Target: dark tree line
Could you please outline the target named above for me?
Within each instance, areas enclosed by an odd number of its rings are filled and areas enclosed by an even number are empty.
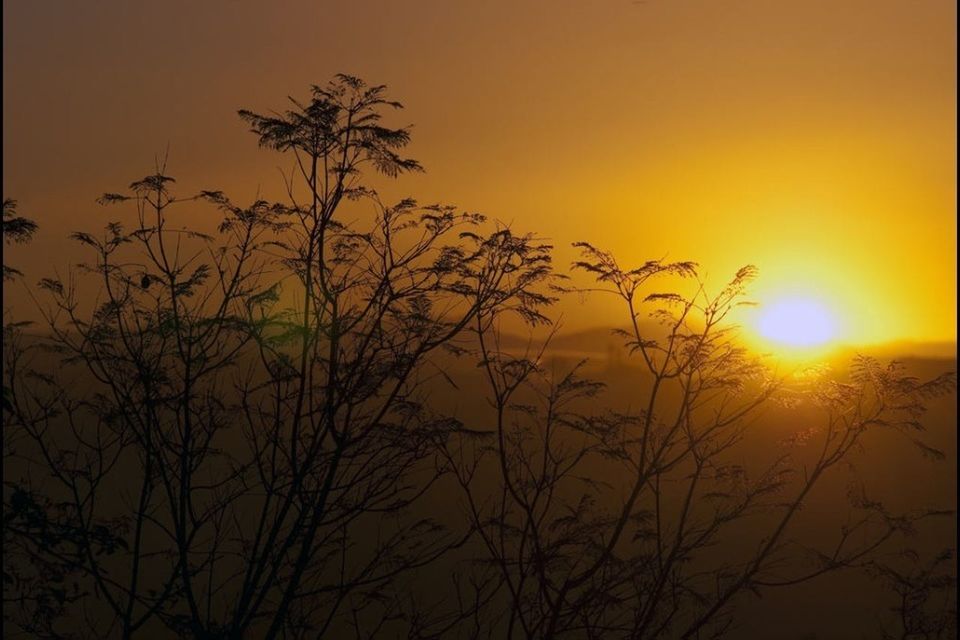
[[[810,492],[881,428],[917,434],[926,401],[954,389],[952,374],[921,382],[897,366],[858,358],[849,377],[798,390],[741,347],[727,316],[740,303],[756,270],[747,266],[713,296],[693,263],[652,261],[635,268],[621,267],[612,255],[583,242],[577,269],[595,279],[595,288],[622,300],[627,329],[617,331],[639,366],[634,406],[612,407],[581,365],[564,370],[546,366],[550,341],[507,349],[506,328],[551,326],[550,308],[571,285],[543,240],[445,205],[382,202],[370,179],[422,170],[405,152],[410,130],[385,125],[385,114],[401,107],[380,87],[339,75],[281,113],[239,112],[261,145],[291,158],[285,201],[238,204],[218,190],[182,196],[161,162],[152,174],[98,200],[122,212],[102,233],[74,232],[87,258],[63,279],[42,278],[35,298],[45,314],[43,328],[4,318],[4,616],[7,626],[35,637],[333,637],[700,638],[721,636],[734,620],[741,597],[864,566],[893,585],[904,637],[946,637],[956,629],[932,596],[950,588],[945,556],[913,573],[881,561],[877,554],[938,511],[892,514],[879,502],[858,493],[833,549],[797,548],[791,525]],[[760,409],[787,400],[818,407],[817,454],[802,465],[788,454],[751,467],[738,454]],[[26,242],[37,226],[4,200],[3,241]],[[488,410],[459,420],[436,401],[440,394],[485,397]],[[212,234],[184,223],[213,209],[221,222]],[[453,370],[473,369],[480,377],[468,387]],[[4,280],[22,275],[4,263]]]

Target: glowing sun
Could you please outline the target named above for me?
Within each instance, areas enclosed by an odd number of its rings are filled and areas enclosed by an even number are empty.
[[[761,336],[770,341],[789,347],[806,348],[824,345],[837,337],[837,322],[826,306],[815,300],[806,298],[787,298],[774,301],[761,307],[756,323],[756,329]]]

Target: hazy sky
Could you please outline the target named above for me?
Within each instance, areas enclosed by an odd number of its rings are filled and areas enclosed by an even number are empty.
[[[3,192],[42,225],[35,244],[10,254],[31,282],[78,256],[65,234],[122,216],[118,210],[100,211],[93,199],[151,171],[154,155],[170,146],[170,171],[185,190],[219,187],[241,200],[279,192],[278,156],[260,150],[235,113],[238,108],[269,109],[342,71],[385,85],[406,107],[393,124],[415,124],[410,154],[426,165],[427,174],[400,179],[391,194],[455,203],[552,238],[564,266],[573,256],[568,244],[582,239],[614,250],[625,264],[660,257],[697,260],[717,282],[746,262],[760,266],[757,300],[797,291],[822,298],[841,315],[848,334],[869,341],[885,339],[953,340],[956,336],[956,9],[954,0],[610,0],[374,2],[251,2],[3,1]],[[565,310],[568,325],[619,324],[625,319],[603,301],[572,299]]]

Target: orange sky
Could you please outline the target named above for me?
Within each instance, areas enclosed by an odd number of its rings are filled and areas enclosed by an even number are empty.
[[[626,263],[660,257],[697,260],[718,281],[746,262],[759,265],[758,301],[796,292],[824,299],[840,316],[847,341],[956,340],[956,5],[952,0],[660,0],[444,2],[123,2],[4,2],[3,196],[19,199],[21,212],[38,218],[42,230],[29,251],[14,247],[10,259],[33,280],[44,275],[77,255],[65,238],[68,230],[97,227],[109,217],[92,202],[101,192],[117,189],[151,170],[154,154],[170,147],[170,170],[186,190],[219,187],[241,200],[280,192],[279,157],[260,150],[234,112],[241,107],[265,111],[342,71],[388,86],[407,107],[393,124],[415,123],[411,153],[428,168],[425,175],[402,178],[389,193],[458,204],[551,237],[562,265],[574,257],[568,243],[581,239],[612,249]],[[624,321],[605,300],[571,301],[563,309],[568,327]]]

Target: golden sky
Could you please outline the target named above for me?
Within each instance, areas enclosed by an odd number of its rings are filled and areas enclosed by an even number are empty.
[[[120,215],[99,210],[93,199],[151,171],[154,155],[170,146],[170,170],[185,189],[220,188],[241,200],[280,192],[279,157],[260,150],[235,113],[238,108],[269,109],[342,71],[385,85],[406,107],[393,124],[415,124],[411,153],[428,171],[390,186],[390,195],[454,203],[552,238],[561,265],[574,258],[568,244],[581,239],[613,250],[625,264],[660,257],[697,260],[715,283],[748,262],[761,268],[754,296],[760,301],[795,293],[819,298],[836,312],[848,341],[956,340],[956,8],[954,0],[664,0],[436,1],[136,2],[3,2],[3,192],[43,226],[29,252],[16,247],[10,257],[32,280],[51,273],[52,266],[76,257],[65,234]],[[587,306],[572,298],[563,308],[567,327],[623,323],[608,301],[589,299]]]

